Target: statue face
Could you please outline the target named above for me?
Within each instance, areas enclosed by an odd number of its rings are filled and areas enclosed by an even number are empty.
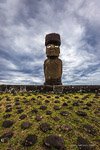
[[[47,56],[59,56],[60,51],[60,47],[57,45],[52,44],[48,44],[46,47],[46,52]]]

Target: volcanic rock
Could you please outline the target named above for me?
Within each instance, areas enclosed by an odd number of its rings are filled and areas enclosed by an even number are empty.
[[[79,116],[86,117],[87,115],[87,113],[83,111],[78,111],[75,113]]]
[[[26,104],[30,102],[28,100],[24,100],[23,103]]]
[[[98,130],[94,129],[94,127],[88,124],[84,124],[86,125],[83,125],[84,130],[88,133],[95,136],[96,134],[97,136],[97,131]]]
[[[56,96],[54,97],[59,99],[59,96]]]
[[[73,107],[69,106],[71,107],[68,107],[69,110],[73,110]]]
[[[85,104],[89,107],[90,107],[93,105],[89,102]]]
[[[86,106],[81,109],[85,110],[83,109],[89,110],[89,107]]]
[[[28,129],[31,125],[31,123],[29,122],[23,122],[21,125],[21,129],[26,130],[24,129]]]
[[[7,96],[6,101],[10,101],[12,100],[8,97]]]
[[[19,114],[23,112],[23,109],[18,109],[17,112],[17,114]]]
[[[17,101],[16,100],[15,105],[20,105],[20,103],[21,102]]]
[[[72,130],[73,129],[69,126],[65,124],[63,125],[61,125],[60,128],[61,131],[68,132]]]
[[[67,111],[62,111],[59,113],[63,116],[68,116],[69,114],[69,112]]]
[[[11,131],[8,132],[3,134],[0,138],[0,142],[5,143],[11,138],[12,138],[13,134],[13,132],[9,132]]]
[[[75,102],[73,102],[73,106],[79,106],[79,102],[77,101]]]
[[[78,137],[77,140],[77,145],[79,150],[92,150],[92,146],[91,148],[90,144],[88,140],[81,137]]]
[[[51,149],[62,150],[66,150],[64,143],[64,139],[63,138],[56,135],[50,135],[44,139],[44,142],[43,142],[46,147]]]
[[[31,98],[32,102],[33,101],[37,100],[35,98]]]
[[[38,113],[38,109],[36,108],[35,108],[30,112],[34,113]]]
[[[10,114],[6,114],[2,117],[4,118],[8,118],[12,115]]]
[[[73,98],[77,99],[80,97],[76,96]]]
[[[19,99],[15,99],[15,102],[19,102]]]
[[[78,102],[83,103],[83,101],[81,100]]]
[[[37,105],[42,105],[42,102],[41,101],[37,101]]]
[[[54,119],[52,120],[59,121],[60,119],[60,118],[56,116],[52,118]]]
[[[46,110],[47,108],[47,106],[43,105],[39,107],[41,108],[39,109]]]
[[[25,139],[22,144],[22,145],[27,147],[30,146],[34,145],[37,141],[37,137],[34,133],[34,136],[33,134],[29,134]]]
[[[44,118],[41,116],[37,115],[35,119],[36,121],[40,121]]]
[[[51,124],[46,123],[42,123],[41,125],[40,123],[40,130],[44,132],[46,132],[52,129],[50,125]]]
[[[60,101],[59,100],[55,100],[54,103],[60,103]]]
[[[37,96],[37,98],[42,98],[42,96]]]
[[[69,99],[68,95],[67,97],[66,95],[65,99]]]
[[[21,109],[22,107],[21,106],[17,106],[16,109]]]
[[[47,98],[51,98],[51,96],[47,96]]]
[[[13,124],[14,122],[10,120],[7,120],[3,121],[2,127],[6,128],[10,128]]]
[[[50,101],[49,100],[45,100],[45,103],[49,103]]]
[[[82,100],[84,100],[90,97],[87,95],[83,97]]]
[[[7,108],[5,112],[11,112],[12,110],[12,108]]]
[[[18,118],[21,120],[25,119],[27,116],[28,115],[23,114]]]
[[[95,112],[94,110],[94,114],[95,114],[99,116],[100,116],[100,111],[96,110]]]
[[[59,106],[55,105],[54,108],[56,110],[60,110],[62,108]]]
[[[13,105],[10,104],[6,105],[6,108],[11,108],[12,106]]]
[[[51,115],[52,113],[52,111],[47,110],[46,113],[46,115]]]
[[[61,105],[63,106],[67,106],[69,105],[65,102]]]

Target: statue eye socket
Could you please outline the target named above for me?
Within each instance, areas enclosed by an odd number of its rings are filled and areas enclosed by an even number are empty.
[[[48,48],[52,47],[50,46],[50,45],[46,47]]]
[[[48,45],[47,48],[59,48],[59,46],[57,45]]]
[[[55,46],[55,48],[59,48],[59,46]]]

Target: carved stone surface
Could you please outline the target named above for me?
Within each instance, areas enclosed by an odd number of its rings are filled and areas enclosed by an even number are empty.
[[[44,69],[46,82],[49,84],[52,80],[52,82],[57,82],[55,83],[59,82],[59,85],[61,83],[61,79],[62,69],[62,61],[61,60],[56,58],[57,59],[46,59],[44,65]]]
[[[49,45],[47,44],[52,44],[60,46],[61,44],[61,42],[60,35],[56,33],[49,33],[51,34],[47,34],[45,38],[45,46]]]
[[[44,69],[45,79],[45,83],[43,84],[48,85],[61,85],[62,83],[61,84],[62,68],[62,63],[61,59],[58,58],[60,53],[60,46],[61,44],[60,35],[55,33],[51,33],[51,34],[46,35],[45,42],[46,48],[46,52],[47,58],[44,63]]]
[[[59,57],[60,51],[60,47],[56,45],[50,44],[46,47],[46,53],[47,57],[51,58],[48,56],[55,56]]]

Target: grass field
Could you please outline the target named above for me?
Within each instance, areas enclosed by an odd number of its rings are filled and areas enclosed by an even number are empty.
[[[77,149],[88,150],[93,149],[98,150],[100,149],[99,145],[100,141],[100,105],[100,97],[94,93],[80,93],[58,94],[54,94],[26,93],[19,93],[14,95],[9,93],[5,93],[0,95],[0,150],[43,150],[48,149],[55,150],[59,149],[61,150],[65,149],[70,150],[79,150]],[[64,140],[61,142],[62,146],[58,144],[58,147],[56,141],[52,141],[47,144],[46,139],[51,135],[55,135]],[[33,139],[30,143],[30,139],[26,138],[29,134],[33,135]],[[84,149],[84,145],[86,146]]]

